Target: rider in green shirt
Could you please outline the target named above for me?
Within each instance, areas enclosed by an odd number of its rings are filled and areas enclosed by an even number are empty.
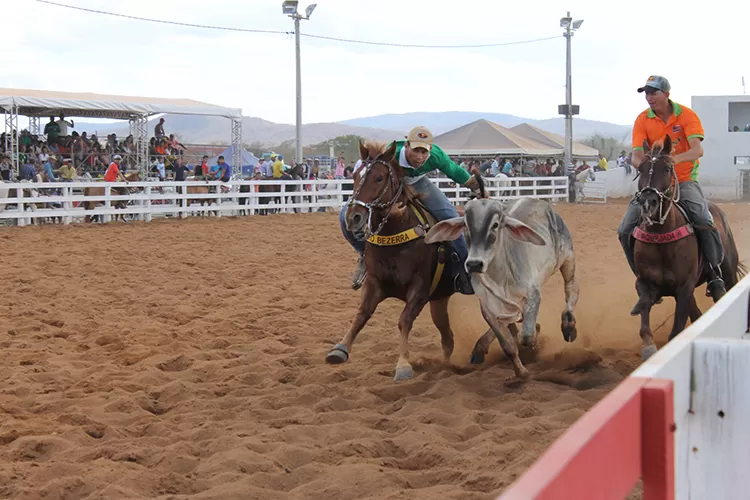
[[[406,140],[396,141],[397,145],[395,156],[405,173],[405,180],[417,193],[422,195],[421,201],[432,215],[439,221],[459,217],[455,207],[445,195],[425,174],[438,169],[456,183],[467,187],[477,194],[479,187],[477,180],[452,160],[433,141],[433,134],[424,127],[419,126],[412,129],[407,136]],[[452,243],[452,271],[455,291],[469,295],[474,293],[470,280],[463,266],[469,252],[463,235]],[[347,206],[343,206],[339,218],[343,234],[352,246],[360,254],[355,272],[352,278],[354,289],[359,289],[365,276],[364,253],[365,241],[355,239],[354,235],[346,229],[345,216]],[[361,165],[361,159],[355,166],[354,171]]]

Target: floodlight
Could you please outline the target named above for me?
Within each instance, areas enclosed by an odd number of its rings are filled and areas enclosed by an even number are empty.
[[[282,10],[283,14],[293,15],[297,13],[298,0],[285,0],[282,4]]]
[[[308,6],[305,11],[306,17],[309,18],[315,9],[317,4],[312,4]]]
[[[572,18],[570,17],[564,17],[560,19],[560,27],[564,28],[568,28],[568,25],[569,27],[572,20]]]
[[[572,29],[576,30],[576,29],[580,28],[583,22],[583,20],[577,20],[572,22]]]

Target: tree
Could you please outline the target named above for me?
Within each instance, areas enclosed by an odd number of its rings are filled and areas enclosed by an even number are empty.
[[[619,139],[611,137],[606,137],[596,134],[580,142],[585,145],[597,149],[607,160],[612,160],[618,157],[621,151],[627,151],[630,149],[627,145],[627,138],[628,134]]]

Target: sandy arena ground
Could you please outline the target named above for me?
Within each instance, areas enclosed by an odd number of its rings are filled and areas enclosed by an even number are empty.
[[[3,311],[0,317],[0,367],[0,497],[26,499],[208,498],[215,499],[489,499],[501,493],[573,422],[639,365],[638,319],[627,315],[636,298],[632,278],[616,239],[616,228],[625,205],[617,202],[605,205],[557,206],[573,233],[582,293],[576,311],[580,335],[574,345],[565,345],[558,327],[563,304],[562,280],[556,277],[544,288],[541,317],[543,348],[539,361],[527,365],[536,379],[520,389],[507,389],[502,380],[513,373],[495,343],[484,366],[466,367],[473,343],[486,328],[474,297],[454,296],[450,310],[457,343],[451,367],[442,366],[439,336],[425,310],[411,335],[411,351],[417,373],[413,380],[396,385],[392,380],[398,346],[397,321],[401,303],[384,302],[356,342],[349,363],[328,367],[323,356],[347,329],[360,298],[347,285],[356,258],[340,234],[334,213],[59,227],[0,229]],[[750,253],[750,211],[743,204],[724,204],[744,258]],[[670,328],[674,301],[668,298],[653,314],[654,326],[670,319],[655,335],[663,343]],[[701,288],[699,302],[704,311],[710,306]]]

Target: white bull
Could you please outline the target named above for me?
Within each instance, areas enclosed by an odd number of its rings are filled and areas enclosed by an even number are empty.
[[[541,301],[541,288],[552,275],[559,270],[564,278],[566,306],[562,314],[561,328],[565,341],[572,342],[576,337],[576,323],[573,311],[578,299],[579,289],[575,276],[575,263],[572,238],[566,224],[547,202],[528,197],[503,203],[497,200],[477,199],[465,204],[465,216],[442,221],[432,227],[426,236],[426,243],[455,240],[464,232],[469,251],[465,266],[472,279],[472,283],[479,299],[482,313],[491,329],[476,343],[471,362],[482,361],[494,334],[506,355],[512,360],[516,379],[527,379],[529,374],[519,359],[516,335],[518,331],[514,323],[522,321],[521,338],[523,344],[529,346],[534,344],[536,333],[536,322]]]

